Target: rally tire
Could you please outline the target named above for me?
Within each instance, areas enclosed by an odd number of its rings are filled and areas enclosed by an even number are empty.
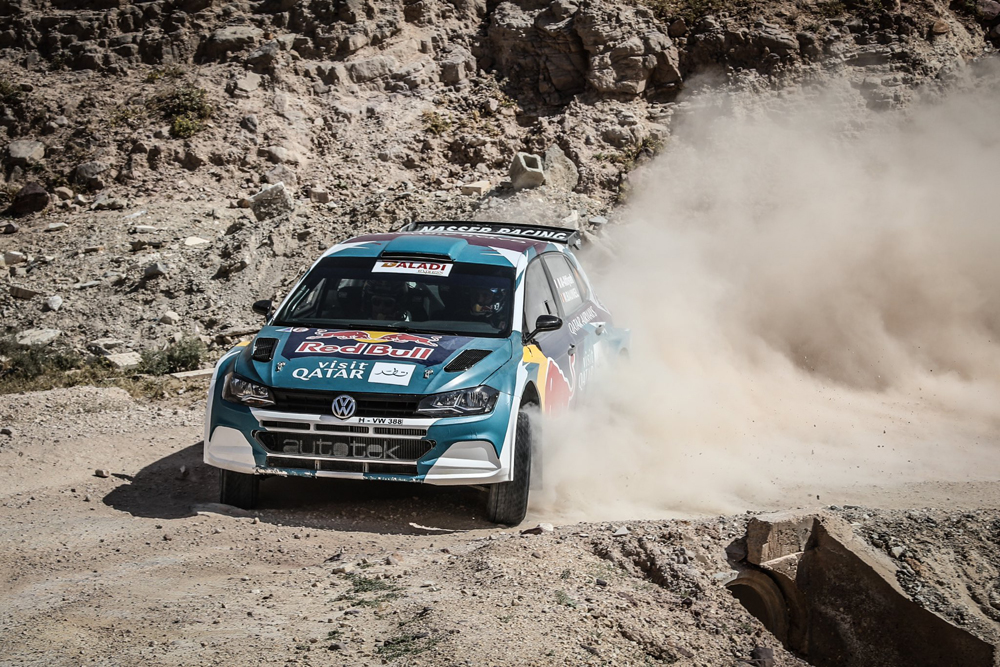
[[[527,510],[531,472],[532,436],[530,419],[523,409],[517,417],[512,481],[490,485],[487,506],[487,519],[495,524],[517,525],[524,519]]]
[[[260,478],[255,475],[236,472],[222,469],[220,473],[220,503],[244,509],[255,509],[257,502]]]
[[[530,478],[529,491],[541,491],[544,487],[544,478],[543,465],[544,457],[539,454],[538,445],[534,444],[543,442],[543,435],[541,431],[541,421],[538,404],[530,403],[522,406],[522,412],[527,410],[527,415],[529,419],[530,435],[532,442],[532,453],[530,467]]]

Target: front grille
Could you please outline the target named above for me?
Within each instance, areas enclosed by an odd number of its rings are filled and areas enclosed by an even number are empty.
[[[358,426],[342,424],[315,424],[315,431],[349,433],[369,433],[369,426]],[[269,425],[265,422],[261,422],[265,426]]]
[[[379,427],[374,427],[374,433],[378,435],[390,435],[401,436],[422,437],[426,435],[428,429],[418,428],[401,428]]]
[[[258,442],[270,453],[303,456],[316,456],[343,459],[358,459],[382,461],[416,461],[428,453],[437,444],[432,440],[409,438],[400,438],[339,434],[259,431],[254,434]]]
[[[303,422],[266,421],[261,421],[261,425],[266,428],[270,428],[294,430],[310,430],[310,424]]]
[[[266,464],[270,467],[337,472],[389,474],[413,476],[417,475],[417,466],[413,464],[392,464],[361,461],[350,461],[285,457],[277,456],[268,456]]]
[[[353,416],[362,417],[385,417],[404,418],[419,417],[415,414],[421,396],[401,394],[371,394],[344,392],[324,392],[273,388],[272,392],[275,398],[275,405],[268,408],[273,411],[332,415],[332,403],[333,399],[346,393],[356,400],[356,410]]]

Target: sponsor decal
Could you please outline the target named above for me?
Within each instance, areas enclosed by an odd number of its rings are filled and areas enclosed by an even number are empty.
[[[326,339],[349,340],[371,343],[414,343],[430,347],[437,347],[437,342],[441,340],[441,336],[404,333],[388,333],[370,332],[359,330],[337,331],[316,330],[314,334],[308,337],[308,340]]]
[[[508,236],[516,236],[557,241],[567,241],[574,230],[539,229],[521,228],[499,225],[476,224],[464,225],[443,225],[421,225],[418,231],[427,233],[442,232],[484,234],[496,234]]]
[[[387,440],[384,444],[348,442],[338,441],[331,436],[317,435],[295,435],[289,434],[277,443],[277,447],[285,453],[315,456],[330,456],[338,458],[383,459],[397,460],[401,445]]]
[[[570,377],[567,378],[562,369],[553,359],[549,358],[544,387],[545,409],[550,413],[559,408],[565,408],[571,403],[574,394],[575,364],[575,355],[569,357]]]
[[[297,368],[292,372],[292,376],[300,380],[308,381],[314,379],[363,379],[365,372],[370,364],[366,362],[350,361],[319,361],[315,369]]]
[[[394,358],[402,358],[418,360],[427,360],[435,349],[427,347],[415,347],[407,349],[396,348],[390,345],[382,344],[371,344],[359,343],[352,345],[345,345],[327,344],[315,341],[304,341],[294,348],[293,353],[297,355],[311,354],[316,355],[331,354],[379,357],[388,356]]]
[[[590,306],[584,311],[570,320],[568,327],[571,334],[575,334],[587,324],[596,319],[597,314],[593,306]]]
[[[592,345],[587,347],[582,356],[581,367],[577,379],[577,387],[581,393],[585,391],[597,368],[597,362],[598,358],[597,351],[597,346]]]
[[[405,364],[382,362],[375,362],[368,379],[370,383],[375,383],[405,386],[409,384],[412,375],[415,368],[415,364]]]
[[[560,294],[561,299],[563,303],[570,303],[580,298],[580,294],[577,287],[574,279],[569,274],[554,277],[555,282]]]
[[[538,365],[536,378],[541,397],[543,411],[549,414],[570,404],[574,396],[575,380],[575,355],[569,355],[570,378],[567,378],[561,367],[552,358],[548,357],[535,345],[529,345],[523,349],[522,363]]]
[[[378,261],[372,269],[372,273],[396,273],[413,274],[437,276],[448,276],[454,264],[437,262],[411,261]]]
[[[335,356],[352,360],[379,361],[403,361],[420,363],[425,366],[434,366],[442,362],[471,341],[471,336],[446,336],[397,332],[381,332],[354,330],[291,328],[288,338],[283,347],[282,356],[289,359],[307,356]],[[355,377],[348,374],[348,379]]]

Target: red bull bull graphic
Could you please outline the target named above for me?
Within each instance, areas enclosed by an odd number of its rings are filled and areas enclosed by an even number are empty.
[[[357,342],[378,343],[411,343],[423,345],[429,347],[437,347],[437,342],[441,340],[441,336],[422,335],[407,333],[391,333],[370,332],[358,330],[332,331],[317,330],[314,334],[309,336],[309,340],[320,339],[352,340]]]
[[[358,359],[406,360],[427,365],[435,365],[441,363],[455,351],[466,345],[473,338],[457,336],[446,336],[400,332],[385,332],[358,330],[333,330],[296,327],[278,330],[289,335],[282,352],[284,357],[290,359],[306,356],[322,356],[333,355]]]
[[[401,349],[385,344],[373,344],[359,343],[352,345],[345,345],[327,344],[320,342],[311,342],[307,341],[299,344],[295,349],[296,354],[320,354],[383,357],[399,358],[415,360],[426,360],[434,350],[426,347],[415,347],[408,349]]]
[[[576,385],[575,357],[571,356],[569,362],[570,377],[566,376],[562,369],[553,359],[546,356],[537,345],[532,344],[523,348],[523,363],[536,366],[537,372],[536,378],[543,411],[548,414],[568,406],[573,401]]]

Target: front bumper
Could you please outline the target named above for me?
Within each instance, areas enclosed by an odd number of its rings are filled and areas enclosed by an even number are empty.
[[[238,472],[265,475],[406,481],[442,485],[488,484],[509,481],[511,470],[504,446],[516,415],[512,416],[513,397],[502,392],[492,413],[478,416],[446,418],[353,418],[340,420],[330,415],[295,413],[243,406],[221,400],[221,383],[213,383],[206,420],[204,459],[209,465]]]

